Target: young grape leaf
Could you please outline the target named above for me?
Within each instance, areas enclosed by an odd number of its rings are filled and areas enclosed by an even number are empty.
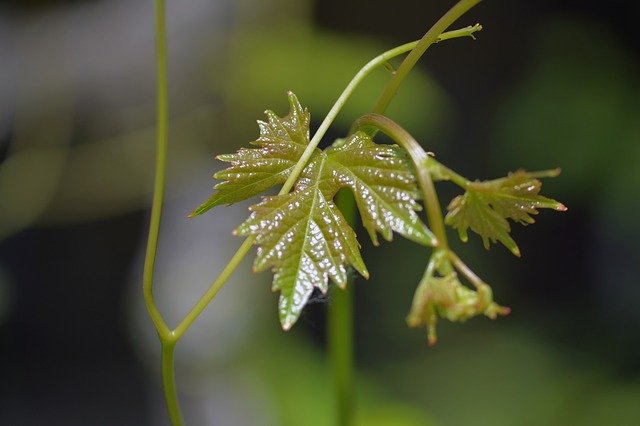
[[[528,172],[521,170],[510,174],[506,177],[488,181],[469,182],[463,195],[455,197],[449,204],[445,222],[458,230],[461,240],[466,242],[468,238],[467,230],[470,229],[482,237],[484,246],[488,249],[491,242],[495,243],[499,241],[515,255],[520,257],[520,251],[516,243],[509,235],[511,229],[507,218],[524,225],[534,223],[533,215],[538,213],[537,208],[549,208],[564,212],[567,208],[561,203],[540,195],[541,183],[537,178],[546,177],[556,177],[559,173],[559,169],[540,172]]]
[[[339,140],[325,151],[316,152],[301,174],[292,193],[264,198],[262,202],[251,207],[252,215],[235,230],[238,235],[255,235],[258,252],[253,269],[260,271],[270,268],[274,271],[273,290],[280,290],[279,313],[283,329],[289,329],[295,322],[315,287],[326,293],[329,278],[341,287],[347,284],[347,265],[351,265],[362,275],[368,278],[368,273],[360,255],[359,246],[355,235],[332,200],[340,188],[347,187],[353,191],[366,228],[375,244],[377,230],[387,239],[391,239],[393,231],[424,245],[433,245],[435,240],[431,232],[419,219],[416,212],[421,207],[415,202],[416,190],[415,180],[404,152],[396,146],[376,145],[366,133],[358,132],[343,140]]]
[[[274,273],[273,289],[281,292],[279,305],[280,317],[283,328],[288,329],[294,324],[315,287],[326,293],[329,279],[343,287],[347,281],[347,267],[351,264],[362,276],[369,277],[361,257],[355,233],[347,223],[332,200],[340,188],[349,188],[354,194],[363,222],[374,244],[378,245],[377,232],[390,241],[394,231],[422,245],[435,245],[435,239],[431,232],[420,220],[416,212],[422,207],[415,201],[419,196],[411,163],[405,151],[396,146],[375,144],[367,133],[357,132],[345,139],[340,139],[325,151],[316,149],[298,179],[291,194],[267,197],[260,203],[251,207],[251,216],[235,230],[236,235],[255,236],[254,244],[258,245],[258,254],[253,269],[260,271],[270,268]],[[281,119],[267,110],[268,122],[259,122],[260,137],[252,143],[260,148],[240,149],[236,154],[222,155],[217,158],[231,163],[231,167],[217,173],[213,177],[226,180],[216,186],[214,195],[194,211],[191,216],[198,215],[218,205],[235,203],[255,195],[277,184],[284,183],[309,143],[309,112],[302,107],[293,93],[289,93],[290,113]]]
[[[448,260],[445,252],[436,250],[432,255],[423,277],[416,290],[413,301],[411,310],[407,318],[407,324],[411,327],[427,326],[428,334],[428,342],[431,347],[437,342],[436,324],[439,316],[454,322],[463,322],[477,315],[482,315],[494,319],[499,315],[507,315],[511,310],[494,302],[491,288],[486,284],[482,283],[474,290],[463,285]]]
[[[242,148],[234,154],[218,155],[217,159],[231,163],[231,167],[216,173],[213,178],[225,180],[214,187],[216,191],[211,197],[192,212],[189,217],[199,215],[216,206],[233,204],[259,194],[276,185],[284,183],[309,142],[309,127],[310,115],[308,111],[302,108],[295,94],[289,91],[288,96],[290,107],[289,114],[281,119],[275,113],[269,110],[265,112],[268,122],[258,121],[260,132],[259,138],[250,144],[260,147],[251,149]]]

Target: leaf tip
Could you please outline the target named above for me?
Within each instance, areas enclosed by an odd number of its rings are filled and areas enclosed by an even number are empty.
[[[189,213],[188,213],[187,217],[191,219],[192,218],[202,215],[202,214],[207,211],[212,207],[206,206],[205,205],[206,203],[198,207]]]
[[[564,204],[560,203],[559,202],[555,208],[555,210],[564,212],[568,210],[568,209]]]
[[[549,177],[556,177],[560,175],[562,171],[560,167],[557,167],[554,169],[549,170],[548,178]]]
[[[438,340],[437,335],[435,331],[429,330],[427,339],[429,348],[430,347],[434,347],[436,344]]]

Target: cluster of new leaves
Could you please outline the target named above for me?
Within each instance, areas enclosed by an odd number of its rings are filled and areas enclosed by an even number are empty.
[[[340,188],[348,188],[353,192],[362,221],[375,245],[378,231],[386,240],[391,240],[393,231],[421,244],[433,245],[435,239],[416,214],[421,206],[416,202],[417,190],[411,163],[405,151],[396,146],[375,144],[367,133],[357,132],[344,139],[340,139],[324,151],[316,149],[297,181],[291,193],[265,197],[262,202],[251,207],[251,216],[235,230],[235,234],[254,237],[258,250],[253,269],[260,271],[270,268],[274,272],[273,291],[280,290],[279,310],[280,320],[284,330],[292,327],[315,287],[326,293],[329,278],[340,287],[347,283],[347,267],[351,264],[363,277],[368,277],[355,234],[332,200]],[[252,143],[259,148],[241,149],[235,154],[218,156],[219,159],[231,163],[231,167],[216,173],[214,177],[225,181],[216,186],[214,195],[191,214],[200,214],[217,205],[234,203],[246,199],[284,182],[309,143],[309,112],[301,107],[295,95],[289,93],[290,113],[282,119],[270,111],[266,112],[268,122],[259,121],[260,137]]]
[[[434,345],[437,340],[436,326],[438,317],[442,317],[454,322],[463,322],[477,315],[483,315],[493,319],[500,315],[505,315],[510,312],[509,308],[501,306],[494,302],[491,288],[486,284],[482,282],[475,282],[476,290],[464,286],[461,282],[449,259],[450,251],[437,249],[433,253],[423,276],[415,293],[411,310],[407,318],[407,324],[412,327],[426,326],[428,333],[428,340],[430,345]]]
[[[520,251],[517,245],[510,235],[510,225],[507,219],[526,225],[534,222],[532,215],[538,214],[538,208],[549,208],[564,212],[567,208],[561,203],[540,195],[541,183],[537,178],[546,177],[556,177],[559,173],[558,169],[539,172],[528,172],[521,170],[509,174],[505,177],[493,180],[485,181],[468,182],[465,186],[466,190],[464,194],[456,197],[450,202],[445,222],[458,230],[461,240],[466,242],[468,238],[467,230],[470,229],[482,237],[484,246],[488,249],[491,242],[495,243],[499,241],[515,255],[520,257]]]

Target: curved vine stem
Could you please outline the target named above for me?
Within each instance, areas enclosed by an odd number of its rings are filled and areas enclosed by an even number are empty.
[[[395,95],[402,82],[420,58],[429,47],[436,42],[443,32],[460,17],[482,0],[461,0],[455,5],[433,25],[411,51],[398,68],[393,77],[388,83],[373,109],[373,113],[383,113]]]
[[[162,214],[166,176],[166,169],[168,142],[168,104],[167,81],[166,38],[164,11],[164,0],[154,0],[155,12],[156,40],[157,103],[156,144],[155,172],[153,198],[143,276],[143,287],[144,299],[152,321],[161,338],[170,334],[170,330],[166,324],[155,303],[153,296],[153,279],[160,225]]]
[[[416,174],[419,186],[423,194],[423,198],[427,214],[428,222],[438,241],[437,240],[436,249],[448,250],[448,242],[446,234],[445,225],[436,191],[430,174],[425,165],[429,157],[419,143],[405,130],[399,125],[387,117],[376,113],[372,113],[363,116],[354,122],[352,130],[362,130],[366,132],[372,128],[379,130],[387,135],[406,150],[414,163]]]

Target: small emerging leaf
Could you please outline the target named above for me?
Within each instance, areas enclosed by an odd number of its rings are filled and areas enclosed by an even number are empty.
[[[266,111],[268,122],[258,121],[260,132],[259,139],[250,143],[260,147],[251,149],[242,148],[234,154],[220,155],[216,159],[231,163],[231,167],[216,173],[213,178],[225,181],[213,187],[216,191],[212,196],[189,215],[191,217],[199,215],[216,206],[225,204],[229,205],[257,195],[276,185],[284,183],[309,142],[309,127],[310,115],[307,110],[303,109],[295,95],[289,91],[288,96],[290,107],[290,111],[288,115],[280,119],[273,111]]]
[[[493,319],[500,315],[505,315],[510,312],[509,308],[501,306],[494,302],[491,288],[483,283],[473,290],[461,284],[458,278],[458,274],[454,271],[444,252],[436,250],[430,260],[424,275],[415,292],[411,310],[407,318],[407,324],[412,327],[426,326],[428,333],[428,342],[431,347],[437,342],[436,326],[438,317],[445,318],[453,322],[463,322],[477,315],[483,315]]]
[[[519,248],[509,234],[511,229],[507,219],[526,225],[535,222],[532,216],[538,213],[537,208],[549,208],[564,212],[567,208],[561,203],[540,195],[541,183],[537,178],[544,177],[556,177],[559,173],[559,169],[541,172],[528,172],[521,170],[510,174],[506,177],[488,181],[469,182],[464,194],[453,199],[449,205],[445,222],[458,230],[459,235],[462,241],[468,241],[468,228],[482,237],[485,248],[489,248],[491,242],[495,243],[499,241],[515,255],[520,256]]]

